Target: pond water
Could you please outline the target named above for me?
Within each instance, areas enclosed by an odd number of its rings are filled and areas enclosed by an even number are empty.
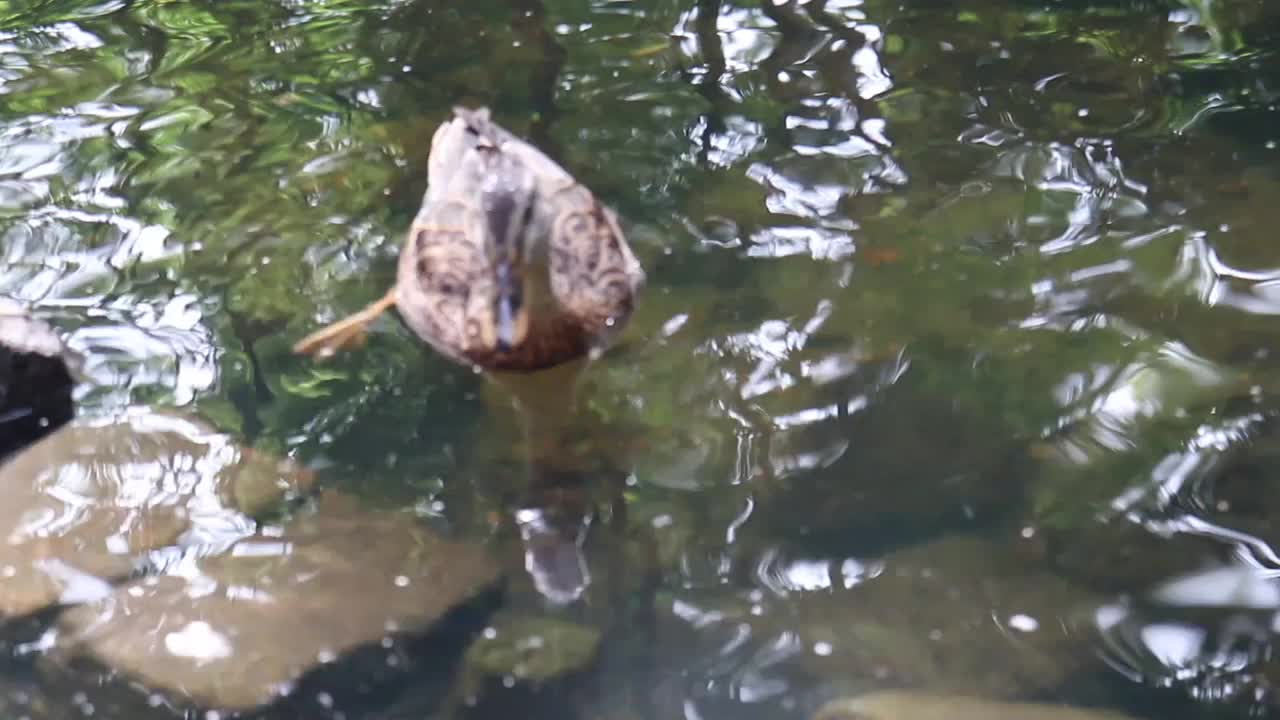
[[[325,683],[362,685],[360,665],[306,687],[308,705],[264,710],[263,717],[811,718],[824,702],[887,689],[1103,708],[1145,718],[1259,717],[1280,708],[1274,647],[1280,627],[1280,436],[1273,421],[1280,407],[1280,243],[1280,4],[1258,0],[982,0],[958,4],[914,0],[187,0],[0,2],[0,294],[26,303],[84,358],[76,412],[86,424],[147,412],[200,415],[223,443],[290,460],[345,503],[307,528],[388,562],[434,546],[342,526],[352,512],[413,520],[496,557],[506,589],[480,619],[452,618],[464,642],[424,641],[395,655],[413,667],[351,701]],[[430,135],[455,104],[492,107],[497,121],[548,152],[615,209],[649,280],[622,341],[577,375],[529,379],[573,402],[518,412],[506,385],[432,354],[393,314],[378,321],[364,346],[322,363],[289,352],[297,338],[376,299],[392,283],[401,240],[424,192]],[[172,703],[109,651],[92,667],[48,661],[52,620],[37,612],[0,664],[0,705],[10,717],[225,717],[217,699]],[[356,626],[371,601],[352,579],[329,604],[298,598],[313,625]],[[1024,717],[1014,711],[956,705],[955,717]],[[339,544],[307,558],[320,572],[346,555]],[[114,445],[114,463],[153,463],[148,444],[135,458]],[[187,565],[154,559],[137,577]],[[293,500],[251,506],[261,521]],[[244,526],[221,520],[214,531],[244,537]],[[878,720],[936,715],[884,709]]]

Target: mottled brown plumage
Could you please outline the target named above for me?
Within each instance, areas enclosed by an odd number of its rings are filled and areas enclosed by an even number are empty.
[[[428,164],[429,187],[401,252],[396,287],[363,311],[311,335],[295,346],[297,352],[326,356],[350,342],[373,319],[394,303],[409,327],[436,350],[455,361],[493,369],[536,370],[569,361],[603,345],[626,323],[645,276],[611,212],[586,188],[545,155],[492,122],[487,110],[459,110],[434,133]]]

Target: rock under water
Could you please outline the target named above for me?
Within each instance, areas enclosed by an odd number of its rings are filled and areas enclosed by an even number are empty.
[[[188,416],[137,409],[114,417],[81,420],[61,428],[0,466],[0,562],[0,616],[12,617],[32,613],[54,604],[73,604],[109,594],[112,582],[135,572],[144,562],[146,552],[180,544],[190,546],[229,541],[254,531],[252,515],[310,484],[310,475],[291,465],[238,447],[231,438]]]
[[[1006,702],[951,695],[893,691],[872,693],[854,698],[835,700],[821,707],[812,720],[1133,720],[1129,716],[1110,711],[1086,709],[1038,703]]]
[[[423,635],[452,611],[498,586],[501,571],[481,545],[440,537],[411,514],[364,509],[350,498],[327,494],[316,504],[278,525],[267,525],[211,555],[194,549],[173,558],[161,574],[130,581],[96,602],[71,609],[60,618],[56,658],[68,663],[84,657],[152,691],[165,693],[176,705],[242,712],[267,705],[289,694],[308,673],[363,648],[385,648],[389,658],[399,638]]]

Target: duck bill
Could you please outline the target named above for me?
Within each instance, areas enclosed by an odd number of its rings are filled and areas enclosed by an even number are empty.
[[[524,340],[528,324],[528,314],[524,303],[523,282],[520,274],[509,261],[503,261],[498,264],[496,275],[496,292],[494,312],[495,332],[495,349],[500,352],[508,352]]]

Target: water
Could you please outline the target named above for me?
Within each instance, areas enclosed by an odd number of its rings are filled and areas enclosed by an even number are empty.
[[[91,420],[142,407],[190,410],[257,451],[290,457],[365,506],[407,512],[494,550],[510,574],[500,615],[596,629],[601,643],[568,677],[551,671],[538,692],[504,673],[466,688],[475,708],[438,706],[450,686],[408,682],[342,710],[344,717],[500,716],[513,710],[548,717],[808,718],[825,699],[893,687],[1119,708],[1152,718],[1266,716],[1275,706],[1275,475],[1280,254],[1272,237],[1280,219],[1280,12],[1261,0],[970,2],[625,0],[63,2],[0,5],[0,293],[31,303],[86,359],[78,413]],[[622,343],[576,380],[576,416],[535,415],[532,434],[504,388],[431,354],[394,318],[381,320],[366,346],[323,365],[289,354],[290,342],[382,295],[424,186],[429,135],[457,103],[492,106],[499,121],[546,150],[617,209],[650,281]],[[72,717],[92,701],[64,689],[97,686],[96,675],[51,676],[21,652],[6,696],[32,716]],[[339,716],[320,695],[310,717]]]

